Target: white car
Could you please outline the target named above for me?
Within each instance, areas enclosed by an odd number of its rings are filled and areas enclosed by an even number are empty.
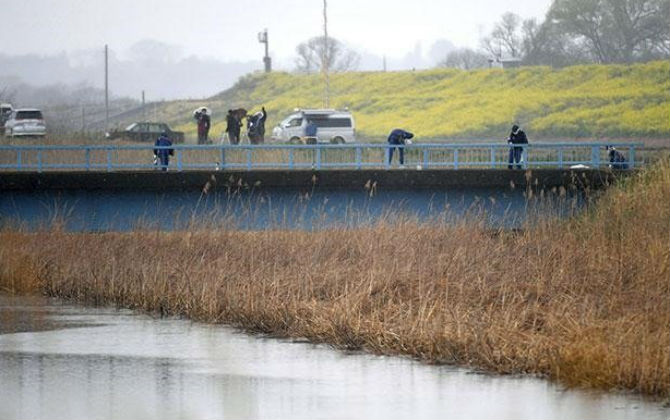
[[[272,140],[293,143],[308,143],[312,140],[319,143],[331,143],[338,144],[355,142],[355,124],[353,116],[348,110],[320,109],[296,109],[295,112],[287,117],[273,129],[272,136]],[[310,122],[315,124],[317,128],[317,136],[307,138],[305,133],[307,126]]]
[[[9,118],[4,125],[4,133],[6,137],[23,136],[44,136],[46,133],[46,124],[42,114],[41,110],[33,108],[22,108],[13,110]]]

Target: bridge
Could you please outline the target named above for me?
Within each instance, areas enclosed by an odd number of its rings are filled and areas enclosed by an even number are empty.
[[[336,145],[298,145],[276,144],[252,145],[172,145],[174,154],[165,173],[153,162],[154,145],[0,145],[0,190],[67,189],[145,189],[152,190],[201,188],[205,185],[216,186],[236,184],[258,187],[312,188],[316,186],[331,188],[360,188],[371,183],[380,188],[454,188],[528,186],[543,188],[574,185],[600,186],[609,184],[620,170],[612,171],[605,146],[614,146],[626,155],[628,170],[637,167],[636,150],[642,145],[637,143],[535,143],[523,146],[521,170],[508,170],[509,145],[496,143],[416,143],[404,146],[405,164],[399,167],[397,153],[392,164],[388,159],[391,147],[381,143],[364,143]]]

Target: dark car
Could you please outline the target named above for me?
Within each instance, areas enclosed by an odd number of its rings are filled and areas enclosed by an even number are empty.
[[[184,133],[182,132],[173,131],[166,123],[146,122],[137,122],[130,125],[124,130],[115,130],[106,134],[106,136],[109,140],[120,139],[124,139],[143,142],[153,142],[163,133],[167,133],[168,137],[175,143],[180,143],[184,141]]]

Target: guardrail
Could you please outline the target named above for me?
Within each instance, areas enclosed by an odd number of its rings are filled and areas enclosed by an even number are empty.
[[[393,163],[389,163],[390,145],[379,143],[335,145],[298,145],[276,144],[252,145],[173,145],[174,153],[169,164],[169,169],[178,171],[210,169],[214,170],[239,169],[245,170],[268,169],[390,169],[398,166],[398,152],[394,153]],[[61,170],[110,171],[151,169],[158,168],[153,162],[154,145],[0,145],[0,170],[36,171]],[[414,143],[404,146],[405,166],[420,169],[507,168],[510,146],[506,144],[480,143],[467,144],[447,143]],[[643,144],[635,143],[535,143],[519,146],[523,148],[521,165],[523,169],[536,168],[566,168],[581,165],[591,168],[600,168],[610,165],[606,145],[613,146],[625,154],[628,170],[636,167],[635,152]]]

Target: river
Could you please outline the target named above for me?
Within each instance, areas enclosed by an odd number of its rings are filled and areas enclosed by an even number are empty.
[[[381,219],[391,220],[396,217],[410,217],[420,221],[435,220],[460,220],[467,215],[478,215],[487,223],[493,226],[517,227],[537,216],[568,217],[583,208],[585,200],[577,193],[567,196],[549,195],[528,200],[523,189],[474,188],[436,191],[424,189],[410,190],[327,190],[302,191],[290,189],[226,191],[214,191],[207,194],[195,191],[154,192],[138,191],[43,191],[39,193],[21,192],[5,192],[0,195],[0,224],[22,225],[29,229],[44,227],[55,222],[70,231],[126,231],[137,227],[170,230],[188,227],[192,223],[206,223],[238,229],[252,229],[283,228],[311,230],[335,226],[354,227],[373,223]]]
[[[227,326],[202,324],[176,319],[157,319],[127,310],[83,307],[53,299],[0,296],[0,418],[5,419],[214,419],[276,418],[289,419],[487,419],[666,419],[670,417],[670,408],[634,395],[567,389],[539,378],[482,374],[456,367],[427,365],[406,358],[342,352],[326,346],[246,334]]]

